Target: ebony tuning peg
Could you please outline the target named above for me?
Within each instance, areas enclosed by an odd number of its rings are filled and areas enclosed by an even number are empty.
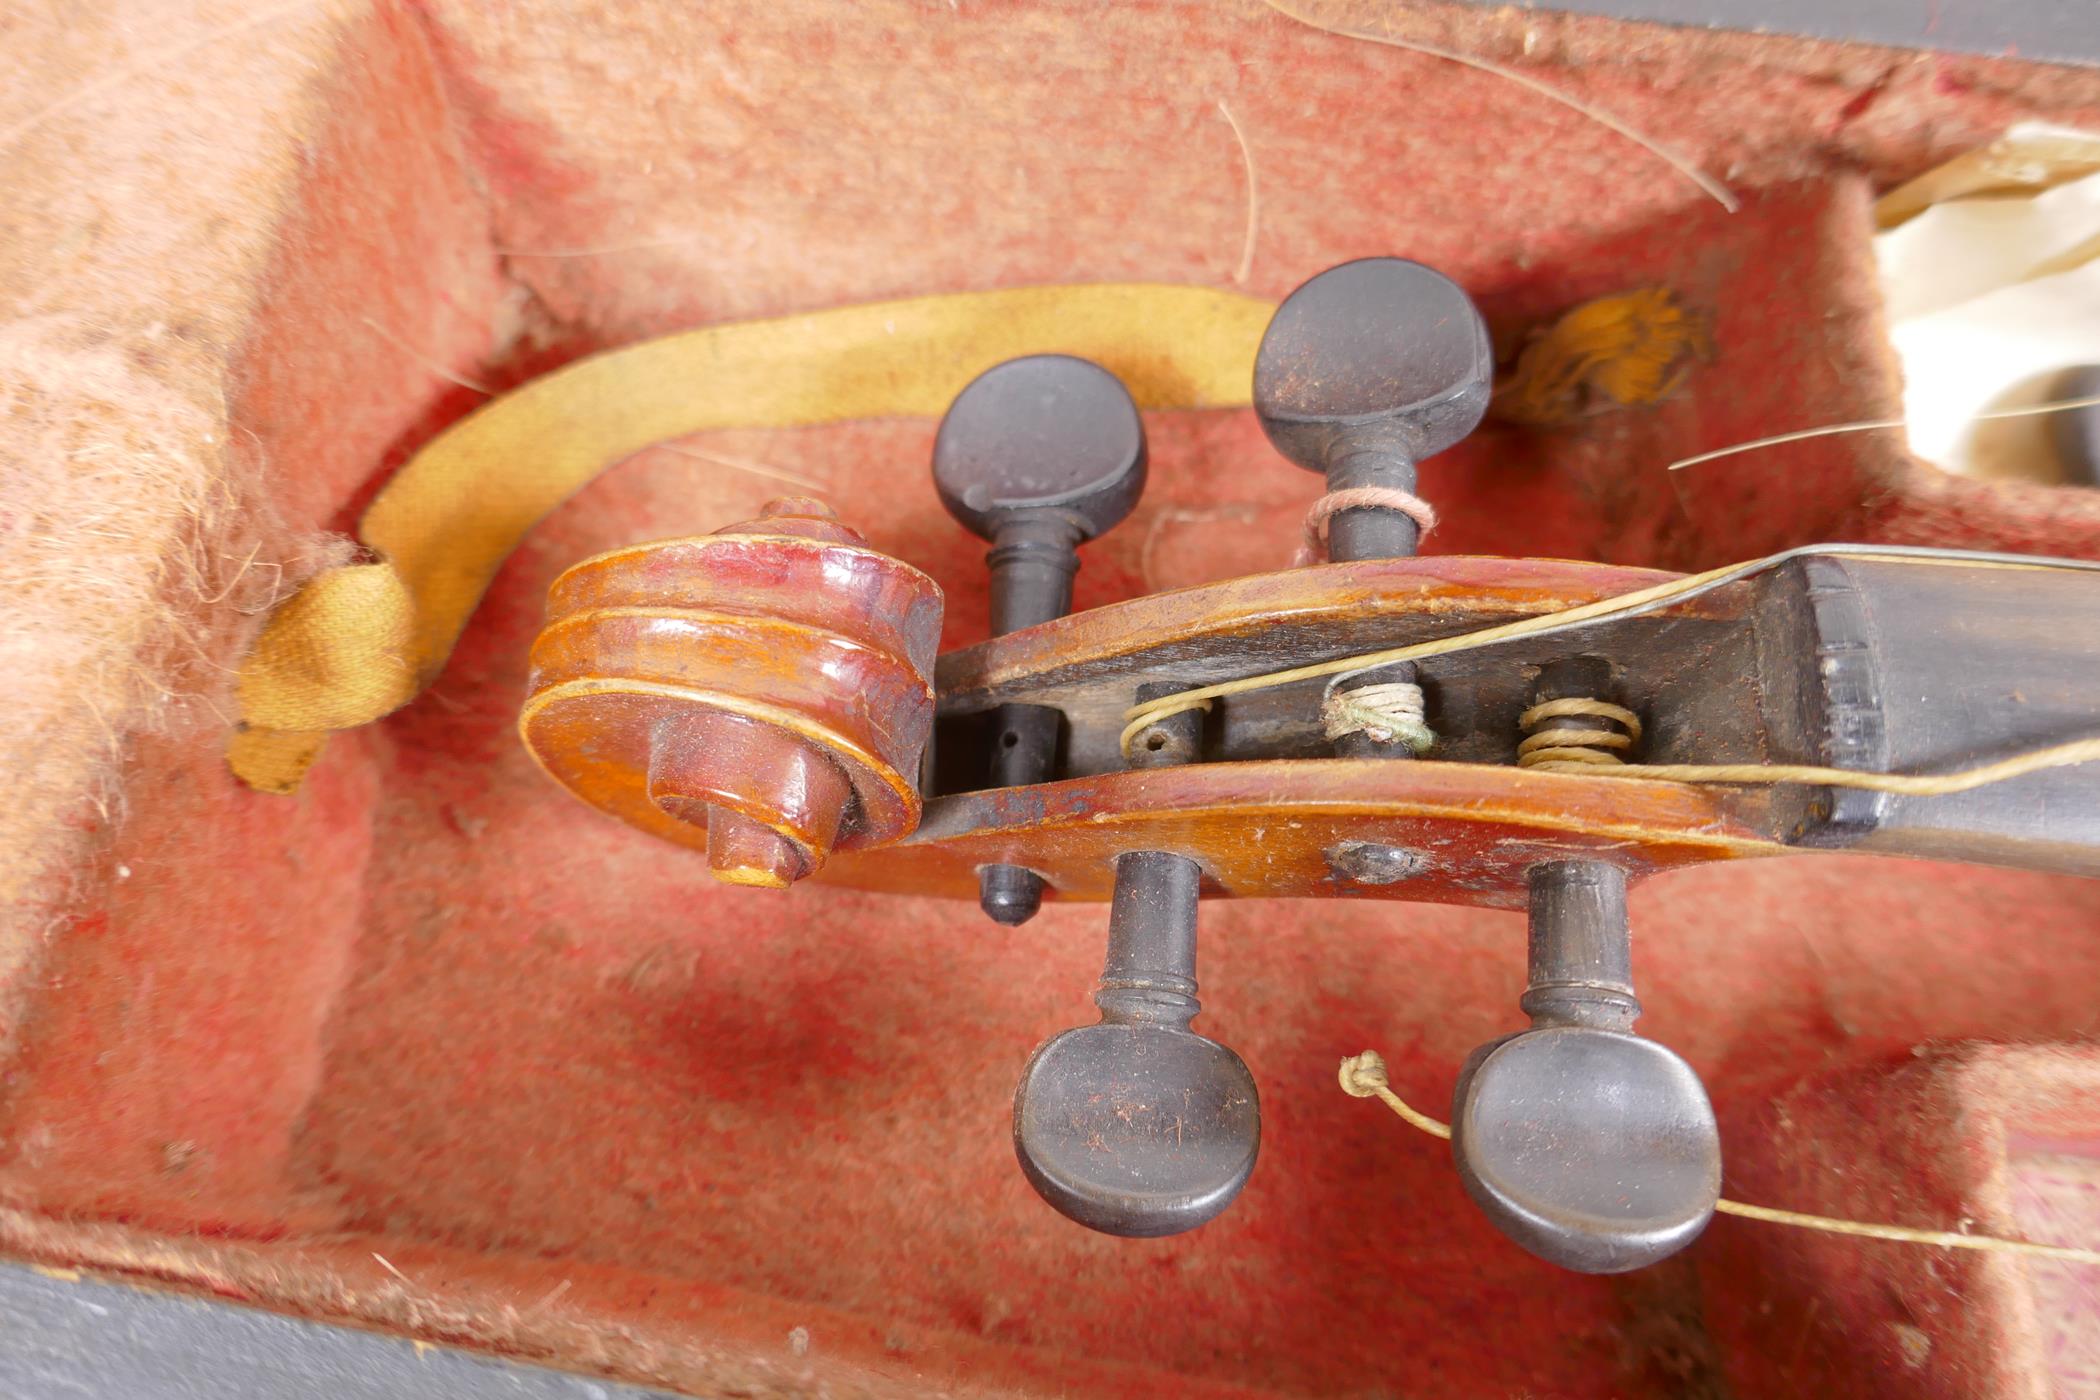
[[[1328,558],[1343,562],[1414,555],[1428,510],[1416,496],[1417,462],[1456,443],[1476,427],[1487,407],[1492,381],[1492,349],[1484,323],[1466,293],[1447,277],[1419,263],[1395,258],[1370,258],[1343,264],[1310,278],[1285,300],[1272,318],[1256,357],[1254,406],[1270,442],[1293,463],[1324,474],[1328,495],[1314,510],[1324,522]],[[1404,760],[1415,756],[1407,741],[1360,730],[1336,738],[1336,752],[1344,757]],[[1336,692],[1414,684],[1415,665],[1403,662],[1350,675],[1335,682]]]
[[[1041,1196],[1064,1215],[1095,1230],[1126,1237],[1155,1237],[1187,1231],[1214,1218],[1232,1202],[1253,1171],[1260,1138],[1259,1102],[1253,1077],[1238,1054],[1188,1028],[1199,1009],[1195,971],[1200,867],[1188,858],[1166,851],[1127,852],[1118,859],[1103,974],[1095,995],[1100,1023],[1061,1032],[1038,1048],[1024,1070],[1014,1104],[1014,1143],[1024,1174]],[[1139,734],[1133,764],[1156,767],[1194,758],[1201,715],[1183,711]]]
[[[1466,293],[1443,274],[1413,261],[1384,257],[1353,261],[1322,272],[1299,287],[1278,309],[1257,351],[1253,398],[1261,424],[1276,449],[1298,465],[1323,474],[1330,494],[1368,488],[1412,495],[1420,461],[1455,444],[1473,430],[1484,415],[1492,388],[1493,354],[1485,324]],[[1328,523],[1329,558],[1342,561],[1413,555],[1421,529],[1416,517],[1390,506],[1362,504],[1336,510]]]
[[[943,506],[966,528],[991,543],[991,631],[996,636],[1055,619],[1069,611],[1079,543],[1094,538],[1127,517],[1141,495],[1147,471],[1146,442],[1137,406],[1117,377],[1091,362],[1065,355],[1036,355],[1005,362],[982,373],[957,396],[939,427],[933,453],[933,478]],[[1021,786],[1048,779],[1055,756],[1060,715],[1049,707],[1012,705],[998,710],[992,777],[995,787]],[[1022,867],[992,864],[980,873],[980,905],[998,923],[1018,926],[1038,911],[1043,891],[1040,877]]]
[[[1697,1074],[1675,1052],[1631,1033],[1640,1009],[1632,988],[1624,870],[1599,860],[1540,863],[1530,870],[1529,977],[1521,1006],[1532,1018],[1532,1028],[1482,1046],[1465,1062],[1454,1097],[1451,1144],[1464,1189],[1505,1235],[1544,1260],[1584,1273],[1617,1273],[1649,1265],[1689,1245],[1711,1219],[1720,1189],[1720,1146],[1713,1110]]]
[[[1005,362],[982,373],[958,395],[941,422],[934,445],[933,474],[939,497],[950,514],[979,537],[992,542],[992,632],[998,635],[1060,617],[1069,609],[1071,580],[1078,568],[1076,544],[1097,536],[1127,517],[1146,483],[1147,454],[1142,423],[1134,401],[1116,376],[1089,361],[1065,355],[1036,355]]]

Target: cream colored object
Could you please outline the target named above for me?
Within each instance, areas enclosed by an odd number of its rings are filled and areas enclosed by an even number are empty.
[[[2057,382],[2065,370],[2100,362],[2100,262],[2090,262],[2067,273],[2006,286],[1934,314],[1892,326],[1891,338],[1905,370],[1904,411],[1913,453],[1952,472],[1989,478],[2055,481],[2061,472],[2048,441],[2046,419],[2027,418],[2017,430],[1979,422],[1979,416],[1996,410],[2026,406],[2058,398]]]
[[[1997,140],[1971,150],[1896,187],[1876,200],[1874,215],[1877,229],[1890,230],[1936,206],[1981,195],[2030,195],[2100,171],[2100,136],[2042,122],[2018,123]]]
[[[2028,419],[2016,427],[1979,423],[1980,415],[2053,399],[2062,372],[2100,359],[2100,177],[2090,163],[2100,138],[2029,128],[1990,146],[2008,160],[2028,148],[2024,189],[1973,195],[1957,184],[1949,190],[1963,196],[1935,204],[1876,237],[1876,249],[1891,338],[1905,373],[1904,410],[1911,451],[1948,471],[1977,476],[2053,481],[2060,471],[2048,445],[2046,419]]]
[[[2090,245],[2100,233],[2100,173],[2027,197],[1972,198],[1934,207],[1904,225],[1877,236],[1876,247],[1888,315],[1899,323],[1943,312],[2015,284],[2030,281],[2058,266],[2074,266],[2090,257]]]

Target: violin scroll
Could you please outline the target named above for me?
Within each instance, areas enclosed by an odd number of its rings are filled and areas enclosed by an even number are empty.
[[[585,560],[561,575],[551,590],[547,623],[533,647],[530,692],[519,725],[526,746],[550,776],[588,803],[652,834],[706,851],[711,872],[724,882],[780,888],[816,873],[832,851],[893,841],[915,829],[922,808],[917,776],[934,718],[931,672],[943,612],[940,590],[926,575],[877,551],[815,500],[785,498],[768,503],[761,517],[704,536],[635,546]]]

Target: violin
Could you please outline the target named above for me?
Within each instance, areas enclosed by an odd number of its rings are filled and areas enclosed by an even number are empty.
[[[1454,282],[1417,262],[1373,257],[1321,272],[1280,305],[1256,356],[1253,403],[1274,448],[1325,483],[1308,519],[1309,563],[1070,613],[1081,548],[1130,514],[1145,487],[1148,448],[1137,407],[1113,374],[1082,359],[1041,354],[996,365],[960,392],[937,433],[930,484],[955,519],[988,542],[993,636],[938,656],[942,595],[925,574],[874,549],[819,501],[791,497],[707,536],[638,544],[576,563],[553,586],[519,726],[524,743],[555,782],[632,827],[699,853],[719,880],[782,889],[806,879],[884,892],[974,898],[998,925],[1023,924],[1045,900],[1109,902],[1098,1021],[1052,1037],[1027,1062],[1014,1099],[1013,1138],[1022,1172],[1050,1206],[1093,1230],[1143,1238],[1193,1229],[1226,1209],[1255,1169],[1262,1123],[1254,1079],[1238,1054],[1198,1032],[1197,931],[1204,897],[1420,900],[1528,910],[1527,1029],[1480,1047],[1461,1070],[1451,1117],[1453,1157],[1469,1195],[1508,1236],[1544,1259],[1588,1273],[1636,1269],[1685,1247],[1713,1214],[1722,1167],[1714,1112],[1696,1072],[1669,1048],[1637,1036],[1627,886],[1699,862],[1853,851],[2100,875],[2100,747],[2089,739],[2100,664],[2100,572],[2081,562],[1866,545],[1820,545],[1693,577],[1576,561],[1417,556],[1434,511],[1415,494],[1418,463],[1468,436],[1489,406],[1495,364],[1481,315]]]

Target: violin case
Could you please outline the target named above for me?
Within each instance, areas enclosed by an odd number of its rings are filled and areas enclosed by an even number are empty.
[[[1207,903],[1204,1028],[1245,1056],[1269,1113],[1260,1166],[1231,1212],[1169,1240],[1094,1235],[1042,1206],[1014,1166],[1009,1104],[1030,1047],[1074,1019],[1101,961],[1103,906],[1054,902],[1022,929],[996,928],[971,903],[804,884],[786,893],[711,883],[700,861],[567,799],[533,766],[514,729],[550,581],[585,555],[752,518],[791,474],[946,593],[944,647],[986,635],[984,547],[945,514],[928,480],[932,417],[717,431],[616,464],[533,530],[505,563],[435,685],[384,722],[336,735],[293,795],[252,791],[226,767],[239,664],[268,613],[309,576],[353,557],[358,513],[407,456],[492,395],[591,353],[694,327],[933,293],[1142,280],[1278,296],[1339,260],[1391,252],[1440,268],[1473,294],[1502,346],[1591,298],[1660,286],[1708,319],[1711,350],[1662,401],[1548,427],[1490,424],[1422,471],[1443,522],[1424,552],[1569,558],[1690,571],[1827,539],[2100,557],[2100,492],[1952,476],[1907,455],[1900,432],[1826,437],[1665,475],[1673,460],[1768,433],[1902,414],[1870,253],[1876,194],[2026,121],[2100,125],[2100,73],[2063,65],[1452,4],[913,0],[557,4],[554,0],[109,0],[0,17],[0,648],[11,693],[0,726],[0,1248],[60,1279],[101,1278],[693,1395],[2034,1395],[2100,1384],[2100,1275],[2083,1266],[1718,1221],[1681,1257],[1617,1278],[1567,1274],[1516,1249],[1468,1206],[1445,1149],[1335,1086],[1337,1058],[1378,1045],[1407,1095],[1437,1111],[1472,1046],[1514,1028],[1524,927],[1511,910],[1347,900]],[[2100,881],[1849,855],[1702,865],[1639,885],[1631,903],[1645,1020],[1701,1072],[1720,1117],[1730,1196],[1802,1210],[2084,1244],[2100,1241]],[[1288,566],[1309,486],[1242,407],[1148,412],[1151,485],[1131,521],[1084,550],[1077,608]],[[1483,58],[1610,113],[1726,185],[1734,210],[1616,131],[1503,77],[1363,33]]]

